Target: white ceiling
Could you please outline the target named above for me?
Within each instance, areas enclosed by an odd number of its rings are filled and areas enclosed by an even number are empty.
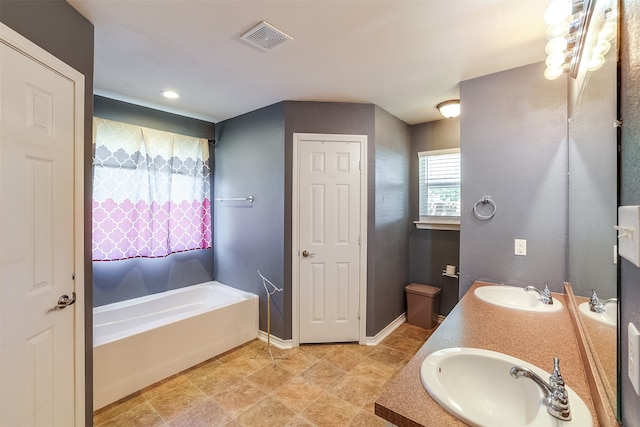
[[[284,100],[306,100],[374,103],[409,124],[421,123],[441,118],[434,106],[442,101],[459,97],[459,83],[465,80],[545,60],[545,26],[542,16],[549,0],[196,0],[67,0],[70,4],[95,25],[95,62],[94,91],[98,94],[192,117],[218,122]],[[242,35],[263,20],[294,38],[265,53],[241,40]],[[177,100],[165,100],[159,94],[170,87],[183,95]]]

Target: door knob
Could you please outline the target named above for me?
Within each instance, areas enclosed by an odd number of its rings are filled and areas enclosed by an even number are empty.
[[[76,293],[74,292],[73,291],[71,299],[68,295],[65,294],[61,296],[58,300],[57,305],[53,308],[58,309],[63,309],[75,303],[76,301]]]
[[[302,253],[302,256],[306,258],[307,257],[309,257],[315,255],[314,253],[311,253],[306,250],[305,249]]]

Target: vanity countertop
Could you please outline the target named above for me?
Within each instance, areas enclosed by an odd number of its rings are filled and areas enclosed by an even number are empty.
[[[375,414],[400,427],[409,426],[464,426],[465,424],[444,410],[427,392],[421,382],[419,373],[422,362],[430,354],[438,350],[451,347],[473,347],[501,352],[524,360],[550,372],[553,366],[553,357],[559,357],[564,380],[584,401],[592,414],[594,426],[598,426],[586,374],[584,370],[576,337],[573,328],[565,294],[553,294],[564,306],[561,311],[549,313],[535,313],[504,308],[484,302],[476,297],[472,291],[476,288],[494,283],[476,282],[405,367],[386,388],[375,403]]]

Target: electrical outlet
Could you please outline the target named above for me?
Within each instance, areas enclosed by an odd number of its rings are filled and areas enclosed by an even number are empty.
[[[636,394],[640,395],[640,334],[634,324],[630,322],[628,325],[628,375]]]
[[[515,239],[515,244],[514,242],[515,250],[515,255],[522,256],[526,256],[527,251],[526,250],[526,239]]]

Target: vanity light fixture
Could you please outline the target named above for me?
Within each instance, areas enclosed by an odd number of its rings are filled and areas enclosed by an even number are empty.
[[[546,63],[545,77],[550,80],[556,79],[567,72],[572,78],[576,78],[582,61],[588,69],[592,71],[601,67],[604,62],[604,56],[611,47],[610,42],[617,32],[616,23],[616,17],[612,7],[607,7],[606,3],[612,3],[608,0],[551,0],[544,17],[546,22],[549,26],[546,33],[548,41],[545,48],[547,54]]]
[[[460,100],[448,100],[437,104],[437,108],[442,115],[446,118],[452,118],[456,117],[460,115]]]
[[[166,98],[172,99],[176,99],[180,97],[180,94],[172,90],[165,90],[160,93]]]

